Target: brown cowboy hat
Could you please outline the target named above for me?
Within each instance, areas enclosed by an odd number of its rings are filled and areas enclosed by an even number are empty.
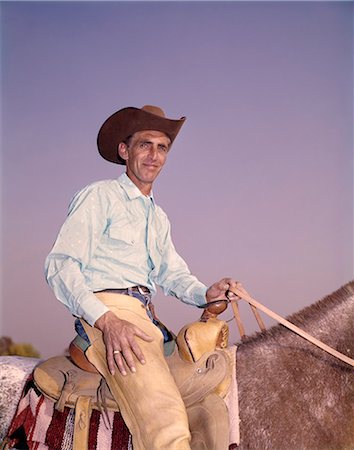
[[[118,155],[118,144],[124,141],[135,132],[147,130],[154,130],[164,132],[170,139],[172,144],[185,120],[185,117],[175,120],[166,118],[164,111],[157,106],[145,105],[141,109],[133,107],[124,108],[111,115],[103,124],[98,134],[97,143],[99,152],[102,157],[108,161],[120,164],[125,164],[125,161]]]

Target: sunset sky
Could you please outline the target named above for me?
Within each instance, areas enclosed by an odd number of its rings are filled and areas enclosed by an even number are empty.
[[[1,72],[2,124],[1,167],[1,227],[2,243],[1,264],[0,335],[9,335],[16,341],[30,342],[46,356],[62,353],[73,336],[72,318],[67,310],[57,301],[44,280],[43,264],[66,214],[69,201],[77,190],[95,180],[118,177],[123,168],[104,161],[97,152],[96,139],[99,127],[110,114],[125,106],[160,105],[171,119],[186,116],[187,120],[169,155],[167,164],[154,190],[155,198],[170,216],[175,245],[194,273],[208,285],[226,275],[242,281],[249,293],[279,314],[290,314],[328,294],[353,278],[353,2],[63,2],[1,2],[2,57]],[[183,325],[200,317],[198,311],[160,293],[156,299],[158,315],[176,331]],[[244,310],[247,331],[252,332],[257,326]],[[225,312],[226,320],[233,314]]]

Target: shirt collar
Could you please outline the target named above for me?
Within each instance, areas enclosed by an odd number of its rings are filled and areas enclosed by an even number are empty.
[[[153,206],[155,203],[153,193],[151,192],[150,196],[145,196],[139,189],[131,180],[127,175],[128,174],[124,173],[119,176],[118,181],[127,195],[130,200],[133,200],[139,197],[146,197],[151,199]]]

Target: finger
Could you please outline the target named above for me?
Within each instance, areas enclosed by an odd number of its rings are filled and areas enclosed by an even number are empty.
[[[226,278],[222,280],[225,284],[226,287],[227,285],[227,289],[231,289],[240,286],[240,282],[235,280],[231,278]]]
[[[152,342],[153,340],[153,338],[151,336],[147,334],[142,330],[138,327],[136,325],[134,329],[135,335],[148,342]]]
[[[134,338],[130,342],[131,349],[132,349],[135,355],[141,364],[145,364],[146,361],[143,353],[139,345],[138,344]],[[153,337],[152,337],[139,328],[139,327],[135,326],[134,330],[136,336],[141,338],[142,339],[147,342],[151,342],[153,341]]]
[[[231,278],[227,278],[223,281],[225,281],[225,284],[229,287],[226,289],[231,290],[236,289],[241,286],[241,284],[240,282],[235,280]]]
[[[123,357],[122,351],[116,350],[113,355],[115,363],[117,366],[120,372],[123,376],[126,376],[127,374]]]
[[[245,289],[243,287],[241,283],[237,281],[232,285],[230,287],[227,293],[227,297],[230,299],[235,299],[245,297],[243,296],[248,294],[247,293]]]
[[[229,278],[223,278],[219,283],[218,285],[219,289],[219,299],[226,298],[226,294],[234,284],[235,283],[233,279]]]
[[[108,344],[106,344],[106,356],[108,368],[111,374],[114,375],[115,373],[115,360],[113,352],[112,346]]]
[[[123,375],[126,375],[125,364],[126,364],[132,373],[136,373],[136,363],[135,356],[141,364],[145,364],[145,358],[143,353],[135,339],[133,335],[124,340],[121,344],[121,352],[117,356],[116,361],[119,369]],[[151,341],[154,339],[142,331],[139,327],[135,326],[133,328],[134,335],[141,336],[144,340]]]
[[[145,364],[146,362],[144,355],[140,347],[136,341],[134,339],[131,343],[131,348],[136,357],[139,361],[141,364]]]
[[[226,292],[226,296],[228,300],[232,300],[239,299],[239,296],[231,289]]]
[[[232,280],[229,278],[225,278],[220,281],[220,288],[224,291],[228,290],[230,287]]]
[[[128,347],[123,350],[122,351],[122,356],[124,356],[124,359],[126,364],[131,372],[135,374],[136,370],[134,358],[131,348]]]

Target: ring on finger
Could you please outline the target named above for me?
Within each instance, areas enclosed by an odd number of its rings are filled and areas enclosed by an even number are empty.
[[[121,352],[121,350],[115,350],[114,349],[113,354],[120,354]]]

